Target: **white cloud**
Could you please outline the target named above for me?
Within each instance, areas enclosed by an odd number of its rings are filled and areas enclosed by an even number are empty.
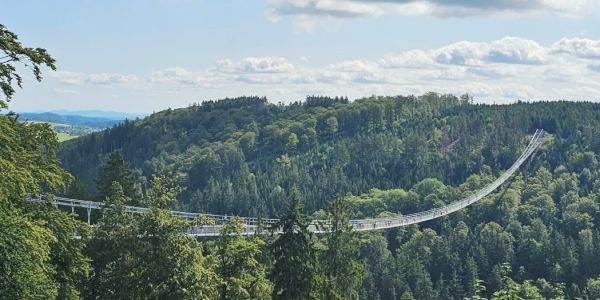
[[[266,74],[258,74],[248,73],[246,74],[241,74],[235,77],[234,76],[234,80],[241,82],[252,84],[274,84],[274,85],[278,84],[289,83],[291,78],[287,76],[278,75],[272,74],[264,75]]]
[[[388,54],[378,61],[380,65],[385,68],[421,68],[428,67],[434,64],[435,61],[430,53],[426,51],[420,50],[412,50],[404,52],[397,54]]]
[[[87,78],[87,82],[94,84],[105,84],[103,85],[112,84],[132,84],[137,82],[138,80],[137,76],[133,75],[121,74],[116,74],[98,73],[96,74],[90,74]]]
[[[472,42],[464,41],[434,50],[433,54],[437,62],[446,64],[467,65],[480,65],[491,62],[513,64],[540,64],[545,62],[546,58],[546,50],[535,41],[514,37],[508,36],[498,40],[488,43]]]
[[[390,81],[384,76],[378,73],[372,72],[360,72],[355,75],[353,79],[353,82],[358,83],[371,84],[375,84],[390,83]]]
[[[531,40],[515,37],[507,36],[490,44],[485,59],[492,62],[526,64],[543,64],[546,60],[546,50],[536,42]]]
[[[204,74],[192,72],[185,69],[181,67],[175,67],[152,72],[147,80],[151,83],[173,84],[187,86],[195,86],[210,87],[213,80]]]
[[[448,68],[441,68],[432,72],[428,75],[424,76],[424,78],[428,78],[431,80],[443,80],[462,81],[467,80],[470,74],[466,72],[466,68],[462,67],[450,67]]]
[[[350,61],[344,61],[329,65],[328,69],[335,71],[346,72],[370,72],[377,68],[376,64],[371,63],[366,61],[356,60]]]
[[[551,50],[557,53],[564,53],[576,56],[581,58],[592,59],[600,59],[600,41],[581,38],[563,38],[552,45]]]
[[[240,61],[235,63],[228,59],[218,60],[215,66],[215,71],[226,73],[288,73],[294,71],[294,66],[286,59],[282,57],[247,57]]]
[[[542,64],[546,62],[547,58],[547,50],[536,42],[531,40],[515,37],[508,36],[490,43],[463,41],[455,43],[435,49],[425,50],[412,50],[396,54],[388,54],[378,61],[383,68],[438,68],[443,65],[482,66],[491,63],[514,64]]]
[[[290,63],[284,58],[278,57],[249,57],[242,60],[242,61],[239,65],[239,69],[244,72],[253,73],[286,73],[294,71],[294,66]]]
[[[73,85],[78,85],[83,83],[85,79],[86,75],[84,73],[67,71],[52,71],[49,76],[58,80],[62,83]]]
[[[368,3],[362,3],[359,1],[322,0],[273,0],[269,2],[271,7],[270,15],[274,17],[281,15],[317,15],[330,16],[342,18],[361,17],[381,13],[378,7]]]
[[[594,1],[586,0],[492,0],[486,1],[474,0],[270,0],[268,14],[273,21],[287,15],[325,17],[343,19],[376,16],[387,14],[404,15],[428,15],[446,17],[462,17],[476,15],[511,14],[517,15],[541,13],[549,13],[571,15],[583,12],[598,4]]]
[[[106,85],[113,84],[131,84],[137,82],[138,80],[137,76],[133,75],[121,74],[116,73],[114,74],[102,73],[98,73],[86,74],[81,72],[65,71],[54,71],[50,73],[50,77],[57,79],[59,82],[70,85],[80,85],[85,83]]]
[[[488,53],[489,45],[482,43],[466,41],[462,41],[434,50],[432,53],[435,61],[442,64],[467,65],[479,65],[486,54]]]
[[[482,66],[477,66],[467,67],[465,70],[466,73],[471,74],[478,77],[489,79],[496,79],[513,77],[518,75],[520,67],[518,66],[504,65],[500,66],[494,65],[486,65]]]
[[[85,74],[74,72],[56,73],[54,77],[71,84],[119,84],[126,87],[131,82],[147,82],[147,86],[164,92],[174,92],[178,95],[195,95],[216,97],[254,94],[275,97],[272,101],[287,100],[296,100],[308,94],[342,95],[354,98],[372,95],[419,94],[431,91],[459,94],[466,93],[472,94],[479,101],[502,103],[517,100],[585,98],[595,94],[583,92],[600,90],[600,64],[592,60],[598,41],[588,40],[583,43],[566,42],[575,39],[563,39],[551,45],[542,45],[532,40],[509,36],[493,41],[485,42],[463,41],[432,49],[417,49],[387,54],[377,60],[358,59],[333,62],[319,66],[295,65],[283,57],[248,57],[237,60],[223,59],[208,68],[200,70],[191,70],[181,67],[174,67],[154,71],[143,77],[114,74]],[[573,44],[586,46],[564,46]]]

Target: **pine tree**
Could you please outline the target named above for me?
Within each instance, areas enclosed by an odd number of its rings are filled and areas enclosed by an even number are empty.
[[[358,261],[359,251],[359,244],[355,234],[349,221],[350,211],[348,205],[343,197],[335,197],[329,207],[329,222],[326,226],[327,233],[325,243],[327,248],[324,252],[321,264],[325,274],[326,280],[324,293],[327,299],[358,299],[358,294],[356,290],[360,283],[364,272],[364,266]]]
[[[313,286],[313,281],[316,274],[316,259],[312,233],[308,229],[310,222],[309,218],[301,212],[301,207],[298,190],[293,189],[287,215],[281,219],[276,228],[280,228],[283,232],[272,245],[272,252],[275,262],[270,277],[274,285],[272,296],[273,299],[297,300],[309,299]]]
[[[88,199],[89,197],[85,186],[80,180],[76,178],[69,185],[67,191],[67,197],[77,199]]]
[[[121,151],[114,151],[109,156],[106,164],[101,167],[99,174],[96,180],[96,185],[98,193],[97,196],[98,200],[103,201],[110,193],[113,182],[119,183],[125,196],[135,200],[136,196],[132,172],[128,169],[123,157]]]
[[[131,274],[130,269],[133,248],[136,241],[134,217],[127,213],[124,205],[128,201],[119,183],[114,182],[104,201],[104,205],[101,209],[100,218],[94,228],[92,237],[87,246],[86,253],[92,260],[91,265],[91,275],[85,285],[84,298],[95,299],[109,298],[118,299],[127,299],[134,290],[130,280]]]

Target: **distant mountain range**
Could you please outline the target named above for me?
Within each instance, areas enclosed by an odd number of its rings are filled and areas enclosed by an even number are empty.
[[[53,110],[46,113],[50,113],[65,116],[77,116],[93,118],[102,118],[112,120],[117,120],[119,121],[127,119],[131,120],[138,118],[142,118],[150,114],[147,113],[128,113],[112,111],[94,110],[78,110],[74,111],[68,110]],[[35,113],[44,113],[42,112],[32,112]]]
[[[43,113],[20,113],[18,118],[22,121],[30,121],[47,122],[64,124],[71,125],[82,126],[86,126],[96,128],[108,128],[123,121],[126,118],[118,119],[114,119],[103,117],[94,117],[78,115],[65,115],[49,112],[45,112]]]

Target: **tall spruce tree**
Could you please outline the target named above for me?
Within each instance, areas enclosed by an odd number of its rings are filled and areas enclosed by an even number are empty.
[[[359,260],[359,242],[354,232],[352,232],[352,226],[349,221],[350,215],[350,210],[347,201],[342,197],[335,197],[329,206],[328,211],[329,224],[325,225],[328,232],[325,237],[326,250],[323,252],[321,265],[325,275],[325,288],[323,292],[327,299],[358,299],[357,288],[361,282],[364,271],[363,265]]]
[[[135,232],[135,217],[125,211],[125,204],[128,200],[119,183],[114,182],[109,193],[104,200],[104,205],[101,209],[100,217],[93,231],[93,235],[86,248],[87,254],[92,258],[91,267],[91,275],[84,287],[84,299],[127,299],[131,296],[135,284],[131,284],[131,266],[133,258],[132,254],[134,245],[137,239]]]
[[[311,220],[301,212],[301,207],[300,198],[298,190],[292,189],[290,202],[287,215],[281,219],[276,226],[282,230],[282,234],[276,239],[272,245],[272,252],[275,262],[270,276],[274,286],[272,294],[273,299],[297,300],[306,299],[310,299],[311,292],[313,288],[314,277],[317,269],[316,258],[312,233],[308,229]]]
[[[101,168],[96,180],[97,194],[98,201],[104,201],[106,197],[110,194],[113,182],[117,182],[121,187],[125,196],[135,201],[137,195],[134,184],[133,176],[132,172],[128,168],[121,152],[122,151],[114,151],[109,156],[105,164]]]

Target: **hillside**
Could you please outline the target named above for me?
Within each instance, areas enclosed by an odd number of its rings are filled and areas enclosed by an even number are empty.
[[[287,105],[269,104],[265,98],[248,97],[210,102],[181,109],[160,111],[142,120],[126,122],[114,128],[65,143],[58,152],[64,167],[83,181],[90,192],[94,191],[93,179],[107,154],[115,150],[122,150],[126,160],[138,171],[140,185],[153,174],[175,174],[186,189],[179,199],[179,208],[194,211],[271,216],[281,214],[283,207],[283,194],[293,186],[299,187],[308,211],[314,211],[323,207],[333,195],[361,194],[373,189],[409,188],[425,178],[436,178],[448,185],[458,186],[471,175],[491,171],[496,173],[508,167],[516,157],[531,133],[539,127],[556,136],[544,154],[553,156],[551,160],[538,159],[536,163],[553,170],[565,163],[578,151],[600,151],[600,104],[556,102],[548,103],[521,103],[499,106],[472,104],[467,99],[446,95],[427,94],[419,97],[379,97],[362,99],[349,103],[344,99],[309,97],[306,102]]]
[[[322,208],[331,207],[333,195],[341,195],[349,203],[352,217],[361,218],[419,211],[440,206],[471,194],[491,181],[514,160],[535,128],[542,128],[549,133],[546,142],[507,184],[471,207],[427,223],[361,235],[358,241],[348,242],[346,257],[358,257],[362,269],[348,293],[356,293],[360,299],[462,299],[466,297],[496,299],[503,293],[524,299],[597,299],[600,295],[600,261],[597,254],[600,248],[600,177],[598,158],[600,151],[600,105],[591,103],[557,102],[518,103],[500,106],[472,104],[469,99],[445,95],[428,94],[418,97],[373,97],[348,103],[345,99],[310,97],[306,102],[287,105],[274,105],[261,98],[228,99],[180,109],[162,111],[149,117],[61,144],[60,156],[64,166],[83,181],[91,192],[98,166],[103,164],[108,153],[120,149],[136,171],[138,188],[146,188],[145,178],[154,174],[170,174],[186,188],[174,206],[179,209],[249,215],[282,215],[291,195],[298,195],[315,218],[328,217]],[[333,241],[327,238],[321,238],[324,245]]]

